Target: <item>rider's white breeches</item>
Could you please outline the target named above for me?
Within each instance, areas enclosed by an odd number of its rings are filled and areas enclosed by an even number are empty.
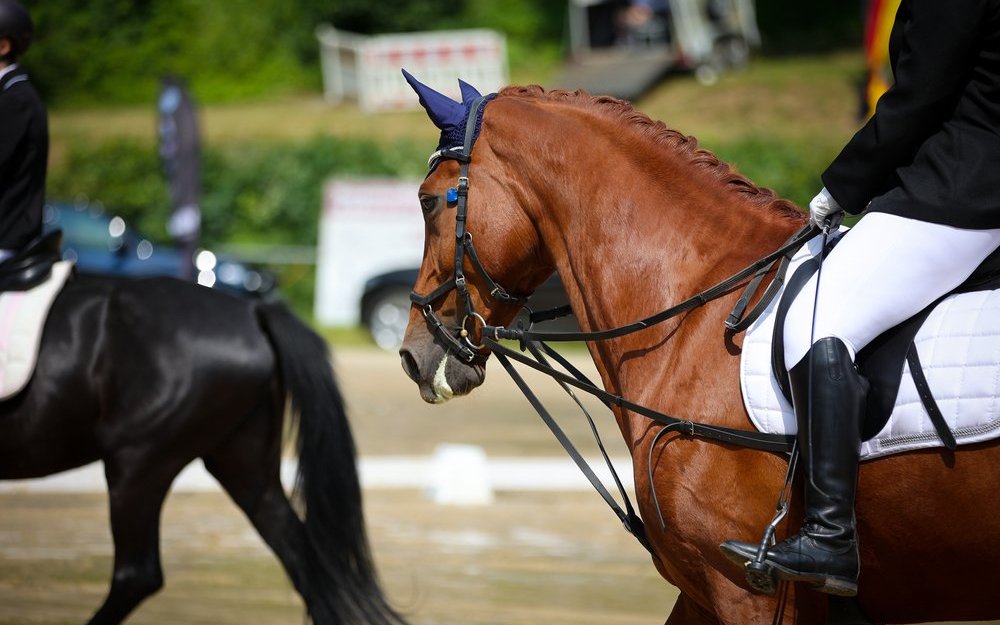
[[[1000,229],[986,230],[962,229],[875,212],[865,215],[840,241],[823,262],[813,340],[836,336],[846,344],[852,356],[886,330],[904,321],[965,281],[983,260],[1000,245]],[[808,351],[817,277],[814,273],[789,308],[784,331],[785,364],[789,369],[799,362]]]

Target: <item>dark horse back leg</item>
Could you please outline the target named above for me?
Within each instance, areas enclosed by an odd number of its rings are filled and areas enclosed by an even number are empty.
[[[164,585],[159,552],[159,523],[163,502],[174,478],[191,461],[225,445],[233,434],[263,406],[273,404],[274,393],[268,383],[274,376],[274,359],[267,340],[261,333],[252,307],[247,303],[172,281],[121,284],[106,296],[106,339],[92,368],[102,409],[93,429],[107,476],[115,554],[112,584],[106,600],[90,622],[94,625],[117,624],[142,602]]]
[[[368,625],[405,625],[405,620],[389,605],[379,585],[365,530],[355,448],[340,393],[335,381],[325,342],[282,305],[264,304],[258,308],[259,320],[274,349],[282,394],[278,409],[283,408],[286,396],[292,411],[289,430],[295,431],[298,462],[296,494],[304,512],[301,522],[293,515],[280,490],[276,468],[256,479],[263,480],[268,497],[259,499],[253,517],[266,541],[285,547],[290,553],[281,556],[308,605],[313,621],[319,624],[364,623]],[[228,487],[253,485],[246,475]],[[266,457],[277,459],[277,449]],[[304,571],[296,580],[294,570]],[[295,551],[305,540],[301,553]]]
[[[279,559],[296,589],[303,598],[311,612],[307,573],[305,569],[307,542],[304,526],[294,511],[280,481],[280,459],[282,426],[280,406],[270,410],[262,409],[240,426],[239,430],[217,450],[204,458],[206,467],[245,514],[265,542]]]

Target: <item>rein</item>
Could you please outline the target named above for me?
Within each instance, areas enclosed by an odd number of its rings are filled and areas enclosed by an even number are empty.
[[[614,339],[648,328],[694,309],[730,293],[752,274],[755,278],[726,321],[726,327],[735,333],[744,330],[762,313],[781,284],[790,259],[797,249],[816,233],[810,225],[797,233],[780,248],[713,286],[675,305],[646,318],[623,326],[602,331],[580,332],[540,332],[528,330],[506,328],[502,326],[484,326],[482,332],[487,335],[492,334],[495,340],[594,341]],[[744,316],[743,312],[759,281],[777,261],[782,261],[779,272],[758,304],[750,313]],[[555,311],[563,311],[561,307],[550,311],[545,311],[531,318],[532,322],[556,317]]]
[[[450,159],[460,162],[460,173],[456,187],[448,191],[448,201],[456,201],[455,259],[453,277],[425,295],[411,291],[410,300],[420,307],[429,326],[450,352],[468,363],[484,364],[489,352],[493,353],[573,460],[630,533],[655,557],[641,520],[635,512],[602,444],[590,415],[572,392],[571,387],[593,395],[610,408],[614,406],[639,414],[663,426],[651,446],[648,468],[653,499],[660,513],[652,477],[652,448],[662,435],[670,431],[768,452],[788,453],[793,450],[795,436],[762,433],[719,426],[678,418],[634,403],[595,384],[543,341],[596,341],[614,339],[646,329],[692,310],[732,292],[753,276],[726,322],[729,331],[738,332],[747,328],[764,310],[783,282],[785,271],[794,252],[817,231],[810,225],[802,229],[778,249],[715,285],[677,304],[641,320],[609,330],[585,332],[538,332],[530,329],[490,326],[474,308],[462,266],[467,255],[475,270],[486,283],[491,297],[505,303],[523,305],[528,297],[508,294],[485,270],[474,247],[472,234],[466,228],[469,176],[477,115],[491,96],[475,99],[470,108],[463,147],[440,150],[432,155],[428,164],[432,171],[437,160]],[[605,461],[623,499],[625,508],[621,508],[511,363],[512,360],[548,375],[559,383],[584,411]],[[434,311],[433,304],[455,289],[464,304],[464,316],[458,328],[448,329]],[[775,276],[756,306],[745,315],[746,308],[764,277],[776,263],[780,263]],[[530,314],[530,324],[572,313],[568,305]],[[474,344],[466,325],[470,319],[479,320],[481,344]],[[513,350],[501,344],[501,340],[519,340],[521,351]],[[546,355],[559,363],[568,373],[556,369],[546,360]]]

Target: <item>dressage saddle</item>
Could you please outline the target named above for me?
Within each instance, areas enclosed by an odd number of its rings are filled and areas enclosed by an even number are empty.
[[[45,281],[50,275],[53,264],[61,259],[61,253],[62,233],[60,229],[40,236],[31,241],[28,245],[13,256],[0,263],[0,292],[11,291],[23,291],[28,290]]]
[[[1000,249],[987,257],[966,281],[952,291],[946,294],[909,319],[882,334],[857,354],[857,367],[871,384],[862,431],[862,440],[869,440],[881,431],[891,415],[902,379],[904,361],[909,362],[912,377],[933,424],[946,447],[954,450],[956,443],[954,437],[944,420],[928,386],[913,345],[913,339],[933,309],[951,294],[1000,289]],[[802,264],[788,281],[777,308],[772,343],[772,371],[785,398],[791,403],[791,391],[784,360],[783,333],[784,321],[792,301],[819,267],[819,261],[815,257]],[[823,254],[828,254],[839,238],[829,245]]]

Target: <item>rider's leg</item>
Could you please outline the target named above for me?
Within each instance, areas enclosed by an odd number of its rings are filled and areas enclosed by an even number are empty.
[[[780,578],[810,583],[823,592],[849,596],[856,594],[859,563],[853,507],[857,478],[860,429],[869,383],[857,372],[846,344],[837,337],[827,337],[816,342],[804,358],[789,370],[793,403],[797,417],[799,449],[805,470],[804,522],[799,532],[768,550],[765,560]],[[730,540],[720,547],[729,558],[742,563],[755,558],[758,545]]]
[[[844,341],[852,356],[885,331],[904,321],[962,283],[988,255],[1000,246],[1000,230],[969,230],[914,220],[884,213],[872,213],[867,215],[843,237],[824,261],[813,332],[813,304],[818,276],[814,275],[801,291],[789,309],[784,330],[785,363],[790,367],[802,360],[809,348],[810,335],[816,340],[834,335]]]
[[[823,592],[850,596],[856,594],[859,563],[854,514],[861,426],[869,383],[858,373],[846,344],[836,337],[827,337],[816,342],[804,358],[789,371],[793,402],[796,409],[799,445],[804,471],[804,520],[800,532],[768,550],[767,560],[775,569],[780,578],[811,583]]]
[[[826,592],[849,595],[856,593],[858,562],[853,506],[856,482],[858,451],[867,385],[852,363],[857,352],[884,331],[900,323],[964,281],[982,260],[1000,245],[1000,230],[964,230],[878,213],[868,215],[835,247],[823,264],[815,323],[816,342],[810,347],[816,276],[805,286],[789,310],[784,333],[786,363],[797,363],[789,370],[805,472],[805,518],[801,532],[769,550],[766,559],[784,579],[810,582]],[[746,560],[755,557],[756,545],[731,541],[722,546],[729,557]]]

